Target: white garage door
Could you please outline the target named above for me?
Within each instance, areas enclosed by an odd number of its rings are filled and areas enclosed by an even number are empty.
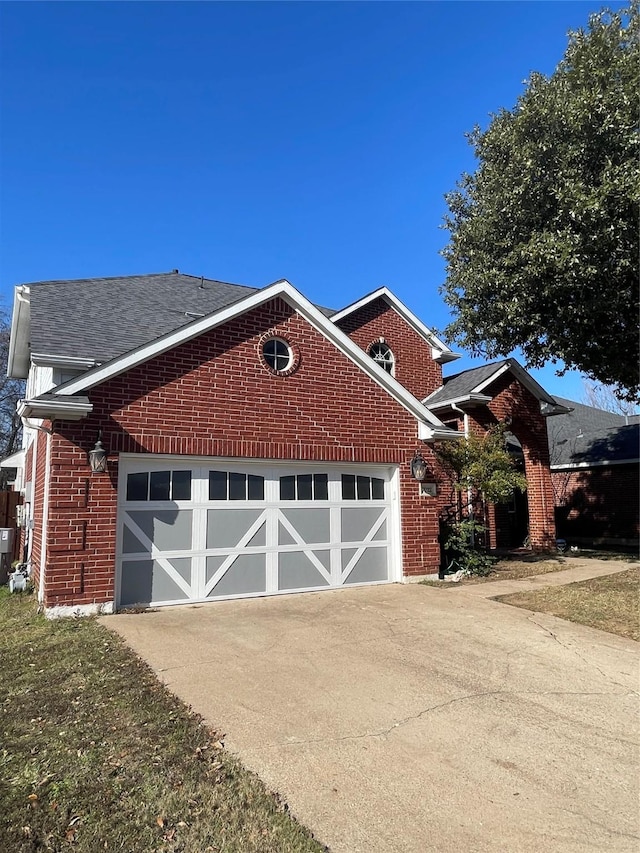
[[[382,583],[397,579],[397,515],[393,511],[394,469],[263,463],[244,464],[231,461],[174,459],[122,456],[120,464],[118,604],[122,607],[140,604],[168,604],[332,588],[348,585]]]

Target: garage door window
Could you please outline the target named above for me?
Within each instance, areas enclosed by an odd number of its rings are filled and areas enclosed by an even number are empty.
[[[380,478],[357,475],[342,474],[342,500],[384,500],[384,480]]]
[[[280,500],[287,501],[291,500],[306,501],[323,501],[328,500],[328,475],[323,473],[318,474],[304,474],[280,477]]]
[[[158,471],[134,473],[129,474],[127,478],[127,487],[126,500],[131,501],[166,501],[191,500],[191,470],[167,471]]]
[[[209,471],[209,500],[214,501],[240,500],[241,501],[249,500],[264,501],[264,477],[239,472]]]

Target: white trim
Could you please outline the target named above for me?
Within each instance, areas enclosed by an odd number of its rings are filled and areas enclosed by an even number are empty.
[[[50,474],[51,444],[51,437],[50,433],[45,433],[46,439],[45,474],[43,496],[40,560],[39,575],[39,584],[38,599],[40,603],[44,600],[45,582],[45,573],[47,545],[48,522],[49,502]]]
[[[25,379],[28,377],[30,364],[29,355],[30,301],[30,288],[25,285],[15,287],[7,366],[7,376],[11,378]]]
[[[498,378],[506,372],[510,370],[510,366],[509,362],[505,362],[488,378],[479,383],[478,385],[473,388],[471,393],[479,393],[494,382]]]
[[[194,321],[91,370],[76,379],[68,382],[53,393],[60,397],[69,396],[85,391],[146,361],[219,326],[279,296],[292,307],[337,348],[409,412],[421,424],[434,435],[439,431],[445,431],[441,437],[448,437],[446,429],[442,423],[391,375],[380,369],[367,353],[357,345],[286,280],[281,280],[199,320]]]
[[[342,319],[379,298],[383,298],[432,348],[432,358],[439,363],[445,363],[458,359],[460,355],[453,352],[400,301],[386,286],[382,286],[366,296],[337,312],[330,317],[331,322],[336,323]]]
[[[24,469],[25,465],[26,452],[24,448],[11,454],[0,461],[0,468],[13,468]]]
[[[17,412],[23,420],[34,416],[40,420],[60,418],[67,420],[81,420],[93,411],[93,404],[89,402],[84,402],[74,399],[68,401],[64,399],[54,400],[40,400],[36,398],[32,400],[19,400],[17,406]]]
[[[430,404],[427,397],[423,404],[431,410],[450,408],[454,408],[464,403],[471,405],[486,405],[492,401],[493,397],[486,395],[471,393],[469,394],[451,398]]]
[[[588,468],[599,467],[634,464],[638,464],[638,458],[630,458],[632,459],[614,460],[605,460],[589,462],[590,461],[576,463],[556,464],[550,465],[550,471],[557,471]]]
[[[94,359],[56,355],[45,353],[31,353],[31,360],[34,365],[45,366],[79,368],[89,369],[94,367],[99,363]]]
[[[538,382],[513,358],[509,358],[504,364],[497,368],[496,372],[473,388],[471,393],[478,393],[493,382],[500,376],[508,370],[511,370],[517,380],[533,394],[539,401],[547,403],[554,406],[557,404],[553,397],[546,392]]]

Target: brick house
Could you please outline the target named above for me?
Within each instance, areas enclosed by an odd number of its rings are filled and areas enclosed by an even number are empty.
[[[109,610],[136,604],[170,604],[408,580],[439,570],[439,519],[449,491],[432,452],[435,442],[459,440],[465,429],[482,430],[497,420],[510,418],[520,441],[529,485],[527,496],[531,545],[544,549],[555,537],[545,420],[558,406],[514,360],[442,380],[442,365],[458,357],[385,287],[338,312],[316,307],[286,280],[256,289],[171,272],[167,274],[35,283],[16,287],[9,357],[9,375],[27,379],[26,393],[18,408],[24,424],[22,487],[25,496],[24,553],[45,610],[51,615]],[[419,451],[428,471],[422,483],[412,477],[411,462]],[[501,545],[500,510],[491,515],[491,545]]]
[[[624,416],[566,399],[557,399],[567,411],[547,423],[556,514],[557,534],[569,543],[581,546],[639,547],[640,486],[640,417]]]

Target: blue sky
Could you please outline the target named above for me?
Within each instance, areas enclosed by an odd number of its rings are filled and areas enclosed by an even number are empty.
[[[486,125],[492,112],[513,106],[531,70],[551,73],[565,51],[567,29],[582,27],[600,5],[582,2],[402,2],[64,3],[1,2],[0,179],[0,299],[9,305],[14,284],[40,280],[179,271],[258,287],[285,277],[316,303],[338,308],[385,284],[429,326],[442,330],[450,318],[437,289],[444,279],[442,218],[446,208],[443,196],[475,161],[463,134],[477,124]],[[559,380],[550,367],[533,373],[550,392],[580,400],[583,386],[575,373]],[[448,367],[447,373],[482,362],[465,358]]]

